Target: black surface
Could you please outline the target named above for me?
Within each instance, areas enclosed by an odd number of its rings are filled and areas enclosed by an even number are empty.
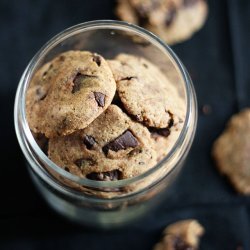
[[[102,232],[73,225],[63,219],[50,210],[34,188],[29,177],[15,136],[13,124],[13,107],[15,91],[20,77],[28,62],[37,50],[51,37],[66,27],[88,20],[114,18],[112,11],[114,4],[113,0],[45,1],[26,0],[20,1],[0,0],[0,112],[1,116],[0,129],[0,155],[1,159],[0,184],[0,225],[1,229],[0,238],[0,249],[131,249],[151,249],[154,243],[159,239],[161,231],[166,224],[184,218],[197,218],[206,227],[206,233],[201,242],[201,249],[236,250],[237,245],[243,245],[243,249],[250,249],[250,199],[237,194],[224,178],[217,173],[210,157],[210,149],[213,141],[222,130],[226,122],[231,115],[250,104],[250,48],[250,0],[209,0],[210,11],[208,20],[204,28],[188,41],[173,47],[175,51],[184,63],[192,76],[197,93],[200,108],[205,104],[210,104],[213,113],[206,115],[200,113],[196,138],[184,170],[175,187],[170,199],[159,207],[157,211],[147,216],[139,223],[134,224],[129,228],[114,231]]]

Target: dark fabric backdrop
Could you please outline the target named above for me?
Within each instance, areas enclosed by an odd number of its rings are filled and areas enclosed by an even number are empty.
[[[127,228],[108,232],[94,230],[74,225],[61,218],[50,209],[41,198],[33,186],[29,177],[15,136],[13,122],[13,111],[14,95],[19,79],[27,64],[36,51],[51,37],[66,27],[89,20],[100,19],[114,19],[113,8],[115,4],[113,0],[74,0],[68,1],[0,0],[0,113],[1,117],[0,128],[0,155],[1,159],[0,184],[0,225],[1,229],[0,238],[0,249],[100,249],[139,249],[143,250],[151,249],[153,245],[159,238],[162,230],[166,224],[184,218],[197,218],[206,227],[206,233],[201,242],[201,249],[236,250],[238,245],[242,245],[244,250],[250,249],[250,199],[237,194],[224,178],[218,174],[210,157],[210,151],[212,143],[222,130],[229,117],[234,113],[245,107],[250,105],[250,76],[249,72],[250,64],[250,0],[209,0],[210,13],[205,27],[190,40],[173,47],[175,51],[182,60],[191,74],[197,93],[200,108],[207,103],[211,106],[212,112],[208,116],[199,111],[199,119],[196,137],[185,167],[168,200],[141,221]]]

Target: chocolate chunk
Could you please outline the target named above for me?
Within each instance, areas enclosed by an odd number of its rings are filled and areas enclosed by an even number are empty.
[[[83,143],[86,145],[87,149],[92,149],[94,145],[96,142],[94,137],[87,135],[86,134],[83,138]]]
[[[83,164],[85,160],[82,158],[81,159],[77,159],[74,163],[76,166],[80,168]]]
[[[168,123],[168,129],[170,129],[174,124],[174,120],[175,119],[171,118]]]
[[[170,117],[170,119],[168,123],[168,129],[170,129],[174,124],[173,114],[169,111],[167,111],[167,112]]]
[[[103,93],[99,92],[94,92],[95,99],[98,105],[98,106],[103,107],[105,106],[105,95]]]
[[[118,137],[104,146],[103,148],[103,152],[107,155],[109,150],[111,150],[117,152],[117,151],[126,149],[130,147],[135,148],[139,144],[137,139],[134,136],[129,130],[126,130],[123,134]]]
[[[186,7],[190,7],[197,3],[199,0],[184,0],[183,2],[183,6]]]
[[[100,173],[94,172],[93,172],[87,175],[86,177],[89,179],[99,181],[113,181],[120,180],[122,178],[122,174],[121,171],[117,170],[112,170],[114,171],[102,172],[98,172]]]
[[[72,92],[73,94],[79,91],[80,91],[81,88],[84,82],[87,78],[94,78],[98,77],[93,75],[89,75],[78,73],[77,74],[74,79],[73,82],[74,86],[73,84]]]
[[[143,26],[142,27],[146,25],[148,22],[148,18],[147,17],[143,17],[142,15],[140,16],[139,17],[139,21],[138,19],[139,23],[139,26]]]
[[[68,172],[70,172],[70,169],[67,167],[65,167],[64,170]]]
[[[101,57],[99,55],[95,54],[93,56],[93,60],[99,67],[101,64]]]
[[[166,16],[165,22],[166,26],[170,26],[172,23],[176,15],[176,9],[177,8],[174,7],[170,8]]]
[[[175,237],[173,240],[173,249],[178,250],[195,250],[195,248],[189,245],[185,242],[179,237]]]
[[[169,128],[158,128],[160,129],[156,128],[149,128],[149,130],[151,133],[155,133],[162,136],[167,137],[170,135],[170,132]]]

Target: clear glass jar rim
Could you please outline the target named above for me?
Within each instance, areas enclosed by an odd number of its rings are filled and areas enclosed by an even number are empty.
[[[187,134],[191,120],[192,106],[192,102],[190,94],[193,90],[191,81],[183,65],[171,48],[155,35],[149,31],[135,25],[121,21],[107,20],[96,20],[78,24],[64,30],[49,40],[36,54],[31,60],[23,74],[18,87],[16,95],[14,112],[15,128],[19,143],[22,144],[22,138],[20,133],[18,117],[20,113],[23,128],[23,132],[31,145],[33,150],[41,159],[45,163],[53,170],[62,176],[81,185],[92,187],[108,187],[113,188],[128,185],[140,180],[152,174],[160,168],[170,160],[183,142]],[[42,55],[46,54],[49,50],[67,38],[73,35],[86,31],[92,30],[96,30],[99,29],[109,29],[116,30],[131,31],[140,36],[141,36],[162,50],[168,53],[178,68],[184,80],[187,103],[186,115],[183,128],[176,142],[168,154],[158,163],[153,167],[139,175],[131,178],[115,181],[95,181],[73,175],[58,166],[47,157],[37,144],[29,128],[26,116],[25,103],[26,91],[31,75],[39,62]],[[22,150],[28,150],[22,147],[21,146]],[[20,100],[21,105],[18,104]],[[168,174],[173,171],[170,170]]]

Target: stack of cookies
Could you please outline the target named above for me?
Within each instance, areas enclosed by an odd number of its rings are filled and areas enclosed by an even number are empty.
[[[207,3],[203,0],[119,0],[117,5],[116,12],[119,19],[135,24],[139,25],[151,31],[163,39],[169,44],[173,44],[181,42],[189,38],[202,27],[206,19],[208,11]]]
[[[120,54],[112,60],[106,60],[100,55],[86,51],[68,51],[61,54],[40,68],[33,77],[27,92],[26,101],[26,115],[31,130],[38,143],[51,160],[66,171],[83,178],[99,181],[111,181],[129,178],[136,176],[151,168],[167,154],[176,141],[182,128],[185,117],[185,104],[175,87],[157,67],[144,58],[126,54]]]

